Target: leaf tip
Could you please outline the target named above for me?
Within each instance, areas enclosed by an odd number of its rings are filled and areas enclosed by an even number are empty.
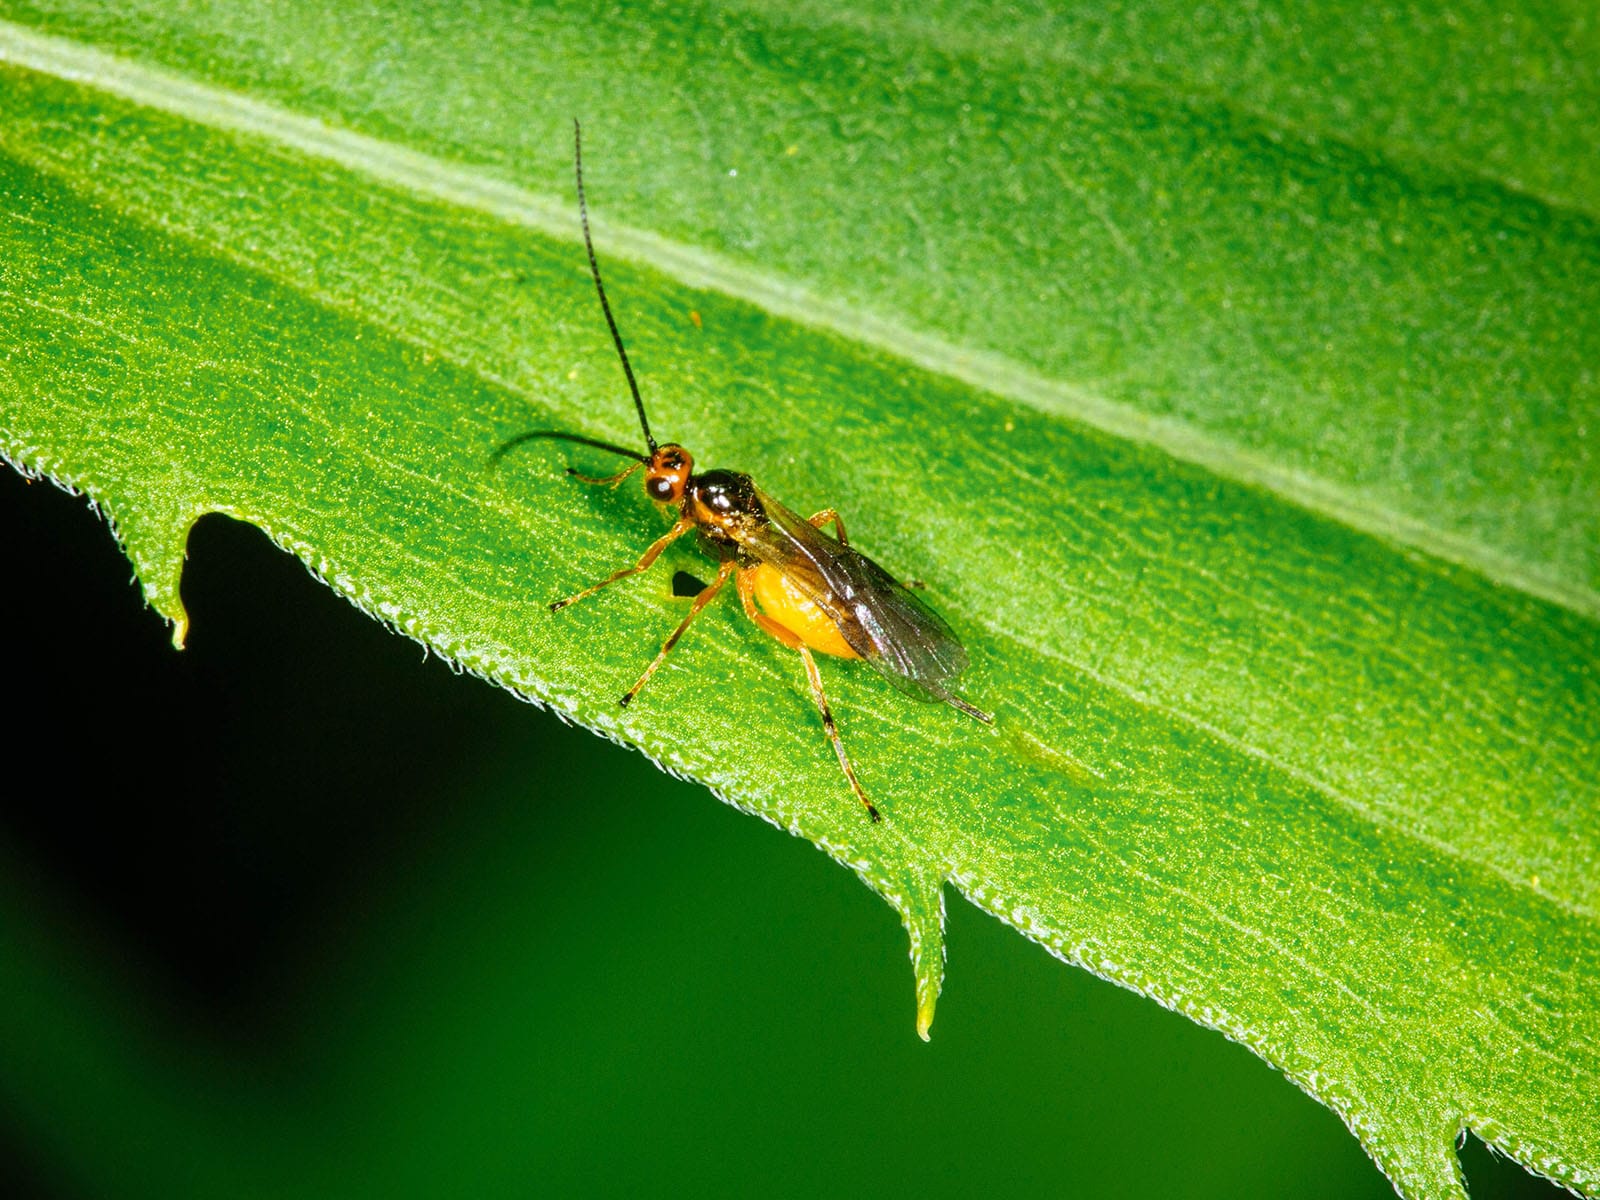
[[[928,1042],[944,975],[944,871],[929,863],[904,864],[901,870],[876,876],[864,876],[866,882],[897,911],[909,936],[909,948],[914,972],[917,1036]]]
[[[917,1035],[925,1042],[930,1041],[930,1031],[943,981],[945,952],[943,935],[944,915],[943,879],[931,874],[916,881],[909,894],[895,901],[910,938],[910,954],[914,968],[917,1009],[916,1016]]]

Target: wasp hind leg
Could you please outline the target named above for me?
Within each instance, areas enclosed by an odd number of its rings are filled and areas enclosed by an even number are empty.
[[[803,659],[813,696],[823,720],[824,728],[850,786],[874,823],[881,821],[879,812],[867,797],[845,750],[823,688],[820,672],[810,651],[794,633],[756,608],[751,573],[742,570],[737,580],[740,598],[746,615],[762,629],[784,645],[798,651]]]
[[[808,518],[808,523],[820,530],[832,523],[835,528],[837,542],[846,547],[849,543],[844,524],[837,510],[829,508],[820,511]],[[906,588],[922,590],[926,585],[922,580],[911,579],[901,581]]]
[[[808,523],[820,530],[830,523],[834,525],[838,542],[842,545],[849,545],[844,524],[837,510],[829,508],[820,511],[809,518]]]
[[[857,797],[865,807],[870,819],[875,823],[881,820],[879,812],[867,797],[858,779],[838,733],[834,719],[823,689],[820,673],[809,649],[802,643],[798,648],[804,662],[814,698],[821,714],[826,733],[832,744],[842,769]]]

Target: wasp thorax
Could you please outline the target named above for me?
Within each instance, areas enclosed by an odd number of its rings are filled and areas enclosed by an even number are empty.
[[[688,451],[676,444],[666,444],[655,449],[646,465],[645,488],[652,499],[667,503],[676,503],[681,500],[693,470],[693,459]]]
[[[731,530],[735,526],[761,514],[749,476],[724,470],[712,470],[692,479],[686,513],[703,525]]]

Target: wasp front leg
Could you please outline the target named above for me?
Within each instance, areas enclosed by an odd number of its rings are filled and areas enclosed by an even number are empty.
[[[671,529],[648,548],[634,566],[619,570],[598,583],[578,593],[549,605],[550,612],[555,612],[593,594],[615,582],[647,570],[673,541],[695,527],[695,523],[687,518],[681,518]]]
[[[586,484],[615,487],[641,469],[645,464],[641,462],[628,467],[622,471],[610,476],[601,477],[589,476],[570,466],[566,468],[566,474]]]

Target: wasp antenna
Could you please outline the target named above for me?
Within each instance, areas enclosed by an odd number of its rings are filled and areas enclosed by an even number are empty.
[[[641,395],[627,354],[604,289],[591,236],[584,189],[581,153],[581,125],[574,118],[575,170],[581,222],[589,263],[599,299],[632,394],[648,448],[653,453],[658,447],[650,431]]]
[[[497,464],[509,451],[531,440],[540,439],[566,440],[606,451],[644,463],[648,459],[634,451],[600,440],[561,431],[540,430],[528,432],[518,435],[501,444],[495,451],[490,459],[491,464]]]

